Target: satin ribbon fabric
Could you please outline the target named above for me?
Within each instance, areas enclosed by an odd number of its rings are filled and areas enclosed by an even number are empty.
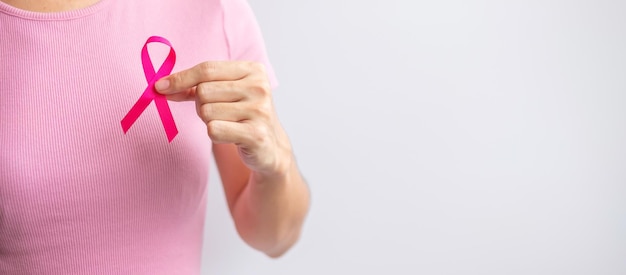
[[[166,98],[164,95],[157,93],[154,87],[155,82],[161,78],[170,74],[176,62],[176,54],[170,42],[165,38],[157,36],[153,36],[148,38],[143,47],[141,53],[141,59],[145,77],[148,83],[148,85],[139,99],[121,121],[122,128],[125,135],[131,127],[151,102],[154,100],[155,104],[164,128],[169,142],[171,143],[178,133],[178,131]],[[154,67],[150,58],[147,47],[148,43],[161,43],[170,47],[169,54],[156,73]]]

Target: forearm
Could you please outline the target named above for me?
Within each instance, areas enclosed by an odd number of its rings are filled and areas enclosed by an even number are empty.
[[[251,173],[248,183],[237,199],[232,210],[235,223],[239,234],[248,244],[272,257],[278,257],[288,250],[297,240],[300,234],[303,222],[309,207],[309,190],[293,160],[285,172],[278,175],[262,175],[258,173]]]

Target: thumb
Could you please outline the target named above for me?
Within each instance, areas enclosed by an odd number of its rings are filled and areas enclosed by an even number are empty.
[[[158,93],[166,95],[178,93],[188,91],[202,82],[199,75],[202,72],[196,67],[192,68],[173,73],[158,80],[155,84],[155,89]]]
[[[170,84],[169,76],[165,76],[157,81],[154,86],[155,89],[158,93],[163,94],[169,94],[172,92],[169,92]]]
[[[195,101],[196,91],[196,86],[180,91],[172,92],[168,91],[169,86],[170,84],[168,79],[165,77],[156,82],[154,86],[157,93],[161,94],[166,95],[167,100],[174,101]]]

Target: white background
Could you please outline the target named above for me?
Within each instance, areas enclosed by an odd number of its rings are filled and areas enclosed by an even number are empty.
[[[402,0],[324,0],[304,1],[282,0],[250,0],[264,33],[268,51],[282,86],[274,92],[279,115],[291,138],[299,164],[312,189],[313,203],[301,241],[284,257],[274,261],[247,247],[237,236],[226,206],[217,171],[211,177],[202,274],[572,274],[625,275],[626,267],[626,1],[565,1],[547,0],[491,1],[463,0],[416,1]]]

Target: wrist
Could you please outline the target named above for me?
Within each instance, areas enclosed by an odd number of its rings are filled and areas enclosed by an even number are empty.
[[[281,154],[276,158],[275,163],[272,168],[264,171],[253,171],[252,174],[253,174],[251,178],[253,178],[257,184],[268,183],[281,183],[290,181],[291,176],[296,168],[295,160],[293,154],[289,151]]]

